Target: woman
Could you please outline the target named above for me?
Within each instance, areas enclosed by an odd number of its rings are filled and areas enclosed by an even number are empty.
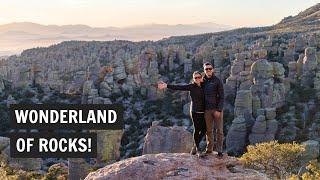
[[[200,156],[201,152],[199,148],[199,144],[203,137],[205,136],[206,132],[206,125],[204,117],[204,110],[205,112],[204,103],[204,93],[201,84],[203,81],[203,77],[201,73],[197,71],[196,70],[193,74],[193,82],[189,84],[185,85],[172,85],[161,82],[158,84],[158,88],[161,89],[168,88],[173,90],[177,90],[188,91],[191,98],[190,110],[191,114],[191,118],[193,123],[194,129],[193,135],[194,141],[194,145],[190,153],[193,155],[197,154]]]

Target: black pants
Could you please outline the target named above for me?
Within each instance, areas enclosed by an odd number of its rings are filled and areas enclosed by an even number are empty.
[[[198,150],[199,150],[199,144],[202,139],[206,134],[206,124],[204,116],[204,113],[198,113],[192,112],[191,116],[192,122],[193,120],[194,131],[193,133],[194,143]]]

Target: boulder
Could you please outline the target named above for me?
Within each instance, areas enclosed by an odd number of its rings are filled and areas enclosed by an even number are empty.
[[[265,116],[261,115],[259,116],[258,116],[253,127],[252,128],[252,132],[254,133],[261,134],[265,133],[267,128],[267,124],[265,118]]]
[[[316,159],[319,157],[319,148],[320,150],[319,142],[314,140],[309,140],[304,142],[301,144],[305,145],[304,159],[307,161],[311,160]]]
[[[275,85],[274,83],[272,94],[272,106],[270,107],[274,107],[278,108],[284,105],[285,101],[285,98],[286,88],[284,83],[276,83]]]
[[[314,82],[313,78],[315,77],[316,70],[318,63],[317,57],[316,54],[316,49],[314,48],[309,47],[305,49],[305,56],[303,60],[303,64],[302,71],[303,69],[302,78],[302,85],[305,86],[312,87]]]
[[[314,118],[315,118],[310,129],[309,135],[309,139],[312,139],[320,142],[320,112],[318,112],[316,113]]]
[[[245,63],[245,71],[250,71],[251,67],[251,66],[253,63],[253,61],[251,60],[246,60],[244,61]]]
[[[245,66],[245,62],[242,60],[236,60],[232,62],[231,71],[231,75],[236,75],[240,73],[240,72],[244,70]]]
[[[242,53],[237,53],[236,52],[235,57],[237,60],[241,60],[241,61],[246,59],[247,57],[248,59],[248,54],[244,52],[240,52]]]
[[[276,108],[266,108],[265,111],[266,119],[269,120],[275,119],[276,115]]]
[[[138,74],[139,72],[139,59],[137,55],[136,57],[132,58],[125,59],[124,63],[125,65],[125,69],[128,75],[129,74]]]
[[[114,78],[116,81],[124,79],[127,77],[125,70],[125,67],[121,66],[119,66],[115,68],[114,71]]]
[[[273,70],[273,65],[266,60],[264,59],[260,59],[253,63],[251,67],[251,75],[252,73],[254,83],[257,84],[273,77],[273,73],[274,69]]]
[[[282,64],[277,62],[274,62],[272,63],[273,67],[273,74],[275,78],[283,79],[284,77],[285,70]]]
[[[320,101],[320,72],[317,72],[314,79],[314,89],[317,90],[317,96]]]
[[[5,88],[5,85],[3,80],[0,75],[0,93],[2,93]]]
[[[232,122],[232,124],[228,131],[226,138],[226,148],[228,153],[232,153],[236,155],[240,155],[245,150],[247,138],[247,128],[246,121],[243,116],[242,116],[235,118]]]
[[[235,179],[258,180],[268,179],[267,176],[251,169],[246,169],[242,166],[241,162],[234,157],[226,156],[219,160],[215,155],[209,155],[205,158],[201,159],[186,153],[162,153],[160,154],[147,154],[142,156],[126,159],[107,166],[89,174],[84,180],[103,179],[108,179],[112,180],[125,179],[129,180],[140,179]]]
[[[308,39],[308,46],[311,47],[317,47],[317,39],[316,34],[311,35]]]
[[[271,128],[275,128],[275,126],[274,121],[271,121],[271,123],[268,127],[268,121],[266,121],[265,116],[261,115],[259,115],[256,120],[253,127],[252,128],[251,132],[252,132],[249,136],[249,138],[250,144],[254,144],[264,142],[270,141],[275,139],[275,133],[273,129]],[[270,127],[270,132],[269,130]],[[277,126],[276,127],[277,129]]]
[[[213,51],[213,58],[215,67],[221,67],[223,65],[224,61],[224,55],[225,53],[222,48],[217,48],[217,49]]]
[[[232,95],[234,97],[236,93],[237,89],[237,78],[240,76],[231,76],[233,75],[229,76],[226,80],[226,83],[224,87],[226,96],[228,95]]]
[[[190,114],[190,103],[188,103],[183,106],[183,111],[184,115],[189,116]]]
[[[0,152],[5,149],[5,148],[9,146],[10,140],[9,138],[5,137],[0,137]]]
[[[265,121],[267,122],[267,132],[268,134],[272,134],[275,135],[277,133],[279,124],[278,125],[278,121],[274,119],[270,120]]]
[[[91,91],[94,87],[93,82],[92,80],[88,80],[86,81],[85,81],[83,85],[83,89],[82,94],[85,95],[89,95]]]
[[[277,103],[278,103],[278,95],[277,98],[273,100],[273,96],[274,90],[273,85],[274,87],[274,82],[273,78],[268,78],[270,79],[261,79],[257,81],[254,82],[256,83],[252,85],[250,89],[252,93],[253,96],[258,96],[260,100],[261,104],[261,108],[264,108],[273,107],[273,101]]]
[[[299,52],[303,51],[306,43],[304,39],[300,34],[299,36],[297,36],[294,42],[295,51]]]
[[[143,154],[165,153],[185,153],[190,152],[190,151],[193,146],[193,141],[192,134],[183,127],[179,126],[167,127],[160,126],[158,125],[154,125],[149,128],[145,137],[144,140]]]
[[[106,82],[104,80],[101,84],[100,82],[100,89],[99,94],[103,97],[110,97],[112,93],[112,86]]]
[[[289,73],[288,74],[288,78],[289,78],[291,82],[295,82],[295,81],[297,77],[297,62],[293,61],[290,61],[288,64]]]
[[[302,54],[300,54],[298,59],[296,63],[298,63],[296,65],[297,73],[297,77],[301,77],[303,72],[303,63],[304,55]]]
[[[89,168],[88,164],[85,159],[81,158],[69,158],[68,161],[68,172],[69,178],[70,180],[77,179],[83,179],[87,176],[89,172]]]
[[[253,116],[256,117],[259,115],[261,114],[258,114],[258,110],[261,109],[261,102],[260,98],[256,95],[252,97],[252,106]],[[264,115],[264,111],[263,114],[261,115]]]
[[[234,107],[235,105],[234,112],[234,113],[236,117],[242,115],[247,119],[249,117],[251,117],[252,111],[252,95],[250,90],[241,90],[237,92],[237,96],[236,97]]]
[[[190,75],[192,71],[192,59],[188,58],[185,58],[184,61],[184,77],[186,78],[190,77]]]
[[[97,145],[98,143],[97,150],[97,163],[107,163],[111,161],[118,160],[120,157],[120,144],[123,132],[122,130],[97,130],[95,131],[97,134]]]
[[[261,115],[264,116],[265,116],[265,109],[261,108],[259,109],[257,109],[257,117]]]
[[[266,59],[268,54],[268,51],[265,49],[259,49],[252,51],[252,55],[254,59]]]

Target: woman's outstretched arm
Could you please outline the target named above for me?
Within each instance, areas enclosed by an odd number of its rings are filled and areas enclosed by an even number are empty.
[[[175,85],[167,84],[163,82],[162,82],[158,84],[158,88],[161,89],[168,88],[174,90],[189,91],[192,89],[192,84],[182,85]]]
[[[168,88],[174,90],[189,91],[191,90],[192,86],[192,84],[182,85],[172,85],[168,84],[167,87]]]

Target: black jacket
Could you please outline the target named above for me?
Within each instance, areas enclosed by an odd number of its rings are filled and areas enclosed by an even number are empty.
[[[204,77],[203,88],[205,96],[205,109],[207,110],[216,109],[220,111],[224,110],[223,109],[224,103],[224,93],[223,84],[221,80],[215,76],[210,77],[212,78]]]
[[[190,83],[192,84],[182,85],[167,85],[167,88],[175,90],[189,91],[189,92],[191,99],[191,103],[190,108],[191,106],[191,112],[204,112],[205,108],[204,99],[204,93],[202,87],[201,87],[194,83]]]

